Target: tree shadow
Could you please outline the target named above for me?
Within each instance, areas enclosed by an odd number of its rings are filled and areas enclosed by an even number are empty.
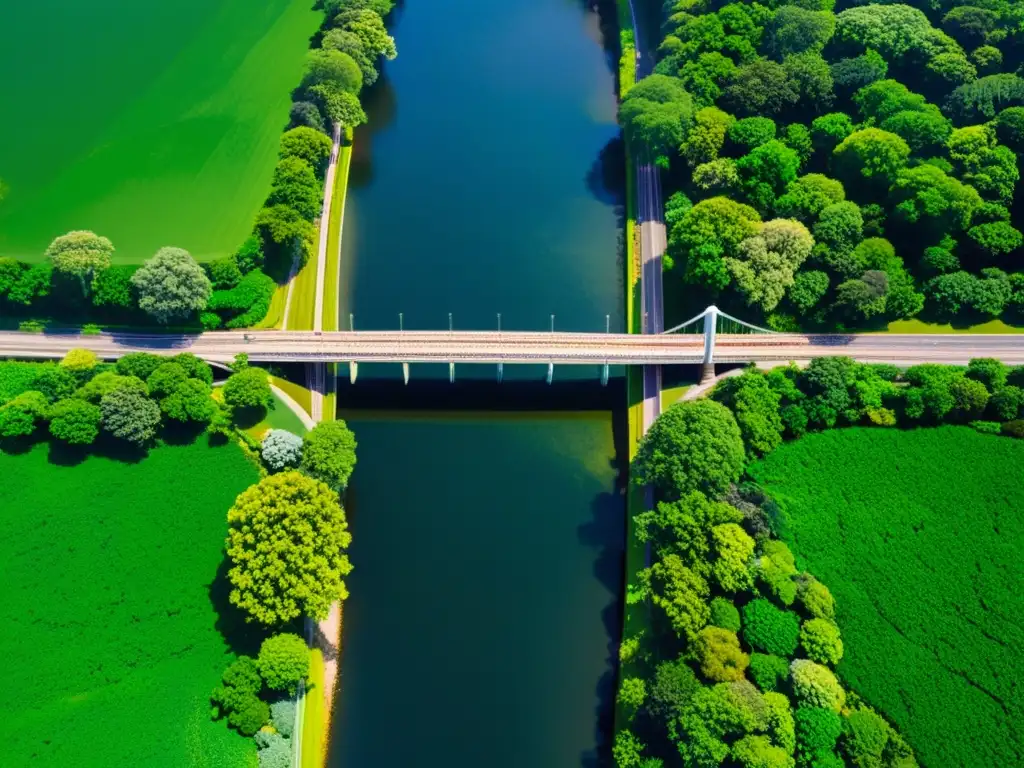
[[[625,194],[626,176],[625,147],[624,141],[621,135],[609,141],[600,151],[597,157],[588,170],[585,181],[587,189],[595,199],[605,204],[616,208],[618,226],[623,228],[625,219]]]
[[[233,422],[236,426],[242,429],[248,429],[254,427],[266,418],[268,411],[267,407],[261,406],[252,406],[237,408],[232,413]]]
[[[255,656],[268,632],[255,622],[247,621],[247,614],[230,602],[231,585],[228,579],[230,564],[226,555],[219,565],[214,578],[208,588],[208,596],[217,616],[215,627],[233,654]]]
[[[172,420],[168,420],[161,430],[160,437],[163,442],[169,445],[175,445],[180,446],[193,444],[206,429],[206,424],[195,422],[181,422]]]
[[[51,440],[49,443],[48,462],[53,465],[69,467],[76,466],[82,463],[91,453],[90,446],[74,446],[58,440]]]

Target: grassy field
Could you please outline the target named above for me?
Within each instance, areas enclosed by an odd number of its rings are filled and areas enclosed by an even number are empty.
[[[859,428],[828,431],[785,444],[749,470],[781,505],[788,540],[802,565],[833,589],[847,653],[838,670],[849,686],[898,724],[926,768],[985,768],[1024,764],[1024,703],[1019,684],[1024,677],[1022,608],[1024,511],[1024,441],[981,434],[962,426],[907,431]]]
[[[208,696],[231,656],[216,626],[218,618],[209,591],[223,557],[226,512],[239,492],[257,479],[257,472],[236,446],[209,447],[202,438],[194,445],[160,447],[135,465],[94,456],[72,466],[50,463],[46,443],[18,456],[0,452],[0,476],[18,481],[0,484],[0,514],[6,533],[0,540],[0,562],[4,563],[5,598],[0,605],[0,653],[5,661],[5,765],[104,768],[117,765],[153,768],[247,766],[256,761],[254,743],[209,720]]]
[[[344,220],[347,188],[352,152],[352,136],[350,131],[343,140],[340,149],[329,224],[323,307],[324,316],[322,320],[323,329],[327,331],[338,331],[339,293],[340,248]]]
[[[929,323],[916,319],[894,321],[888,324],[887,332],[906,334],[943,334],[950,333],[955,334],[966,333],[989,334],[1009,334],[1024,333],[1024,327],[1010,325],[999,319],[993,319],[987,322],[967,327],[954,327],[950,324]]]
[[[319,649],[315,648],[311,650],[309,681],[307,685],[306,705],[302,734],[302,758],[300,768],[322,768],[325,748],[324,739],[324,719],[326,714],[324,710],[324,676],[325,672],[323,652]]]
[[[113,239],[116,262],[136,264],[166,244],[186,248],[202,261],[232,252],[244,239],[268,190],[280,134],[287,121],[291,91],[300,80],[305,52],[320,20],[311,0],[184,0],[173,5],[97,0],[83,13],[79,3],[57,0],[53,3],[7,3],[0,5],[0,70],[19,75],[0,79],[0,114],[20,116],[0,124],[0,175],[10,190],[0,209],[0,254],[38,260],[51,238],[72,229],[92,229]],[[26,61],[38,60],[44,50],[45,65],[24,66]]]

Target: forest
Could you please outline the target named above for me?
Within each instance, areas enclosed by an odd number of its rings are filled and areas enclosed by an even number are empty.
[[[916,317],[964,326],[996,318],[1019,324],[1024,316],[1024,271],[1020,269],[1022,209],[1014,197],[1019,180],[1018,155],[1024,148],[1024,79],[1016,73],[1024,60],[1021,28],[1024,6],[999,0],[976,0],[965,6],[942,0],[916,4],[861,4],[844,0],[796,0],[790,3],[722,3],[711,0],[668,0],[663,9],[662,37],[655,71],[627,92],[620,114],[628,142],[662,168],[669,196],[665,212],[668,237],[666,291],[687,297],[688,304],[708,298],[778,330],[880,328],[892,320]]]

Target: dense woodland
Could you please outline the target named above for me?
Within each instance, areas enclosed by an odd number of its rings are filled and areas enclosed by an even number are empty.
[[[630,89],[620,111],[629,141],[663,167],[671,194],[664,211],[669,232],[666,289],[717,300],[777,329],[868,327],[911,316],[967,324],[999,317],[1014,324],[1024,319],[1024,273],[1021,266],[1024,212],[1015,197],[1019,177],[1018,156],[1024,149],[1024,79],[1017,74],[1024,60],[1024,4],[995,0],[862,4],[845,0],[808,0],[724,3],[713,0],[667,0],[655,72]]]
[[[635,482],[654,487],[657,505],[634,518],[634,535],[649,549],[650,565],[631,578],[626,602],[644,604],[648,625],[623,637],[621,648],[622,671],[618,699],[621,724],[613,752],[618,768],[654,768],[680,765],[692,768],[917,768],[916,755],[966,754],[970,749],[950,749],[929,741],[935,729],[913,728],[918,743],[908,742],[891,724],[888,718],[913,719],[916,702],[888,692],[889,680],[875,675],[871,701],[865,700],[835,668],[846,652],[833,594],[813,573],[802,570],[789,547],[777,538],[780,507],[744,477],[748,463],[809,432],[859,424],[888,428],[967,423],[980,433],[1024,438],[1024,367],[1010,368],[993,359],[974,359],[967,367],[923,364],[902,372],[892,366],[861,364],[847,358],[819,358],[802,370],[792,364],[765,373],[753,367],[717,385],[710,398],[680,403],[663,412],[641,442],[631,471]],[[890,595],[895,626],[920,613],[905,590]],[[974,651],[949,641],[955,661],[943,656],[952,675],[976,660]],[[890,569],[889,552],[872,539],[877,568]],[[889,538],[891,519],[873,515],[879,537]],[[936,605],[959,587],[938,579]],[[913,689],[921,704],[936,702],[919,685]],[[1003,617],[986,609],[987,621],[1002,626]],[[856,582],[862,560],[845,576]],[[993,504],[1005,511],[1006,500],[996,496]],[[861,668],[872,666],[870,654],[860,660]],[[962,765],[992,765],[983,758]],[[953,716],[946,729],[961,728]],[[932,760],[929,768],[953,763]]]

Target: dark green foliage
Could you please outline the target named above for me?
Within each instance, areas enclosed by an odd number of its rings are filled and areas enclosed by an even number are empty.
[[[104,307],[124,311],[133,309],[136,305],[131,282],[131,278],[138,269],[138,265],[113,265],[99,273],[93,278],[91,300],[93,305],[97,307]]]
[[[280,156],[284,158],[295,157],[304,161],[314,168],[318,176],[323,177],[331,153],[332,141],[320,131],[307,127],[296,127],[283,134],[280,141]]]
[[[61,366],[44,365],[39,367],[39,373],[32,382],[31,389],[41,392],[52,402],[69,397],[79,386],[78,379],[74,373]]]
[[[806,313],[820,302],[827,292],[829,285],[829,276],[823,271],[810,270],[812,271],[801,272],[796,275],[793,286],[789,288],[789,297],[791,302],[801,311]]]
[[[255,367],[250,367],[233,374],[225,382],[222,390],[224,403],[231,408],[256,408],[269,406],[273,396],[270,388],[268,376],[265,370]]]
[[[1002,425],[1002,434],[1020,439],[1024,439],[1024,420],[1019,419],[1007,422]]]
[[[946,111],[961,125],[983,122],[994,118],[998,112],[1006,108],[1024,105],[1024,80],[1014,74],[997,74],[983,77],[971,83],[960,86],[951,93],[946,103]]]
[[[740,475],[744,460],[744,447],[741,433],[731,412],[720,404],[705,399],[673,405],[656,421],[641,443],[634,461],[635,482],[654,484],[670,498],[696,489],[713,497],[722,494]]]
[[[753,647],[769,654],[786,657],[792,656],[797,646],[800,629],[799,621],[795,614],[789,611],[780,610],[767,600],[757,599],[744,606],[742,613],[743,619],[743,636],[745,641]]]
[[[720,597],[712,598],[710,605],[710,618],[709,623],[714,626],[734,632],[738,632],[741,626],[739,611],[731,601]]]
[[[686,708],[693,696],[701,687],[692,668],[681,657],[675,660],[662,662],[656,667],[651,685],[649,687],[646,707],[653,716],[664,722],[676,717]]]
[[[839,94],[847,96],[865,86],[885,78],[888,70],[887,64],[884,58],[874,51],[868,50],[866,54],[850,58],[840,59],[831,65],[831,71],[836,90]]]
[[[802,764],[811,764],[820,757],[832,753],[843,730],[843,724],[839,715],[830,709],[817,707],[806,707],[802,706],[795,709],[794,718],[797,747],[797,757]]]
[[[251,327],[263,320],[269,310],[270,304],[277,286],[274,280],[257,268],[245,275],[238,284],[229,290],[217,290],[212,293],[208,306],[209,310],[214,310],[227,320],[227,329]]]
[[[129,353],[118,359],[115,366],[116,372],[123,376],[134,376],[144,381],[167,359],[160,356],[148,353]]]
[[[339,419],[318,424],[304,437],[300,467],[303,472],[335,489],[340,491],[345,489],[356,462],[356,439],[343,420]]]
[[[749,469],[756,481],[778,500],[790,536],[803,560],[836,594],[846,653],[841,668],[843,679],[866,700],[891,717],[919,753],[922,765],[992,766],[1014,764],[1013,735],[1021,714],[1021,701],[1013,692],[1018,648],[1024,640],[1020,628],[1003,618],[1018,613],[1022,563],[1012,543],[1024,536],[1024,521],[1005,510],[1024,507],[1024,491],[1018,480],[1024,456],[1024,444],[961,427],[940,427],[913,431],[850,429],[821,433],[781,447]],[[906,376],[919,384],[956,373],[936,366],[919,366]],[[876,546],[884,534],[885,547]]]
[[[789,676],[789,664],[787,660],[779,656],[754,652],[750,655],[749,675],[756,685],[763,691],[767,692],[780,690]]]
[[[155,368],[153,372],[146,380],[148,392],[155,398],[165,397],[175,390],[180,385],[184,383],[188,377],[184,369],[175,362],[163,362]]]
[[[325,131],[325,123],[318,107],[313,103],[306,101],[299,101],[292,104],[290,111],[290,126],[295,127],[305,126],[320,131]]]
[[[712,396],[717,401],[727,406],[733,413],[748,451],[752,456],[761,455],[771,451],[781,443],[783,426],[779,415],[780,397],[770,386],[764,375],[755,367],[738,376],[724,380],[715,389]]]
[[[734,113],[746,116],[773,116],[796,103],[800,96],[800,92],[783,66],[773,61],[759,58],[748,64],[738,67],[731,76],[723,95],[723,101]]]
[[[1024,389],[1012,385],[1000,387],[994,391],[988,401],[988,409],[993,418],[1003,421],[1009,421],[1018,418],[1024,405]]]
[[[735,121],[728,127],[727,134],[729,141],[748,150],[755,148],[775,138],[776,132],[776,125],[774,120],[766,117],[751,117]]]
[[[271,191],[267,201],[267,206],[284,205],[294,210],[311,222],[321,211],[321,190],[313,166],[305,160],[295,156],[286,156],[278,164],[274,172]]]
[[[264,262],[264,257],[261,240],[255,233],[246,239],[235,254],[235,259],[238,266],[242,273],[245,274],[258,267],[262,266]]]
[[[630,89],[620,108],[620,117],[628,140],[638,148],[648,150],[656,157],[664,158],[664,163],[668,163],[668,157],[675,154],[693,117],[693,100],[676,78],[655,74],[645,78]]]
[[[216,403],[212,400],[210,387],[202,381],[197,379],[188,379],[178,385],[165,397],[160,402],[160,409],[170,419],[181,422],[207,423],[212,420],[216,411]]]
[[[1010,107],[1001,111],[995,119],[995,128],[997,137],[1000,143],[1004,144],[1017,153],[1024,151],[1024,107]]]
[[[42,393],[35,391],[25,391],[9,400],[4,405],[0,406],[0,438],[16,438],[27,437],[33,434],[48,411],[48,401]]]
[[[205,265],[208,276],[215,290],[223,290],[232,288],[237,285],[242,278],[242,273],[239,268],[237,259],[233,256],[215,260]]]

